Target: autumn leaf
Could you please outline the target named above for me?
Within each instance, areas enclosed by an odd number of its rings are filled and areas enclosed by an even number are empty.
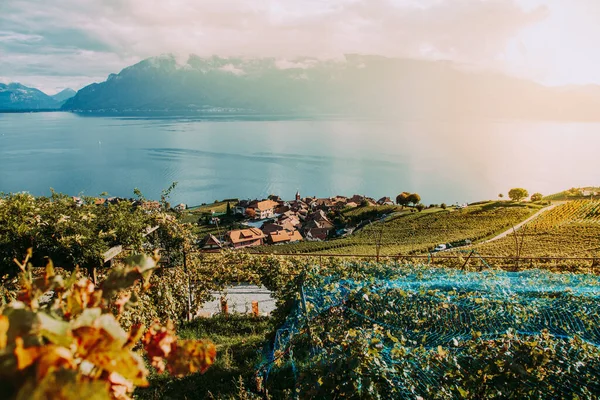
[[[170,373],[175,376],[183,376],[188,374],[197,372],[204,373],[214,362],[216,358],[216,347],[212,342],[199,340],[185,340],[178,342],[174,352],[167,358],[167,367]]]
[[[7,335],[9,327],[9,318],[3,315],[0,315],[0,350],[2,350],[6,347],[7,343]]]
[[[32,365],[37,360],[41,353],[41,348],[36,346],[24,348],[24,340],[20,337],[15,338],[15,345],[14,354],[17,360],[17,369],[22,370]]]

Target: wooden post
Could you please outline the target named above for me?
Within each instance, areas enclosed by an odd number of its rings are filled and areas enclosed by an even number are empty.
[[[228,315],[228,306],[226,297],[222,295],[220,299],[221,309],[222,314],[226,316]]]
[[[468,256],[466,260],[461,268],[464,271],[471,257],[474,253],[476,251],[472,250]]]
[[[258,301],[252,301],[252,313],[254,317],[258,317],[259,315],[259,306]]]
[[[183,259],[184,273],[186,274],[187,278],[187,321],[191,321],[192,317],[191,312],[191,281],[190,276],[188,272],[187,265],[187,254],[184,248],[183,253]]]

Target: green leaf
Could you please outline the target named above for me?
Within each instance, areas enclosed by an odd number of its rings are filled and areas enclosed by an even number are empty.
[[[54,318],[42,312],[37,314],[40,325],[39,324],[40,334],[51,342],[55,344],[67,347],[72,343],[73,339],[71,335],[69,323]]]

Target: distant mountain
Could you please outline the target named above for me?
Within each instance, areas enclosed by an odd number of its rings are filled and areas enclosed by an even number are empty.
[[[62,102],[58,101],[52,97],[47,95],[38,89],[27,87],[18,83],[4,84],[0,83],[0,110],[11,110],[9,111],[24,110],[57,109],[61,106]]]
[[[74,89],[67,88],[56,94],[51,96],[53,99],[62,104],[67,100],[75,96],[76,95],[76,91],[72,90]]]
[[[533,82],[493,73],[466,71],[449,62],[439,62],[356,55],[348,55],[342,60],[319,60],[312,58],[299,58],[288,62],[271,58],[254,59],[213,57],[203,58],[192,55],[185,64],[178,64],[174,56],[163,56],[147,59],[116,74],[111,74],[105,82],[92,84],[82,89],[64,104],[63,110],[102,112],[127,112],[150,111],[173,112],[234,112],[320,114],[381,115],[414,118],[447,117],[451,118],[472,117],[551,119],[600,120],[600,86],[549,88]]]

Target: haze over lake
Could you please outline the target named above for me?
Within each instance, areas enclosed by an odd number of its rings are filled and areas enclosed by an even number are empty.
[[[149,198],[155,198],[174,181],[179,182],[171,201],[193,205],[225,198],[261,198],[273,193],[290,200],[298,189],[302,195],[320,196],[363,194],[374,197],[393,196],[402,191],[419,192],[424,203],[461,203],[496,198],[497,194],[518,186],[548,194],[575,186],[597,185],[600,174],[600,124],[508,121],[275,120],[252,120],[184,118],[130,118],[81,116],[69,113],[35,113],[31,114],[0,114],[0,192],[28,191],[36,195],[48,195],[51,188],[67,194],[96,196],[105,191],[114,196],[133,197],[133,189],[137,187]]]

